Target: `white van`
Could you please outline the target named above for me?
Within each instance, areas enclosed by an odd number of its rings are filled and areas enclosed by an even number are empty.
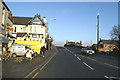
[[[19,44],[14,44],[11,48],[10,54],[12,57],[21,56],[25,56],[27,52],[30,52],[33,56],[34,52],[30,47],[29,45]]]

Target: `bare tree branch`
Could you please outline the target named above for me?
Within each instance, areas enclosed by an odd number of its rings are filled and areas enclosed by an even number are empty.
[[[115,25],[110,33],[111,39],[114,40],[119,40],[119,33],[117,25],[116,27]]]

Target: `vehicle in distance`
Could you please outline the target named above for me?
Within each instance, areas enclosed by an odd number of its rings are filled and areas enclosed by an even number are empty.
[[[11,48],[10,53],[11,57],[21,56],[25,56],[28,51],[33,55],[34,55],[34,51],[31,49],[29,45],[18,44],[14,44]]]
[[[90,48],[82,48],[81,50],[81,54],[87,54],[94,55],[95,52]]]

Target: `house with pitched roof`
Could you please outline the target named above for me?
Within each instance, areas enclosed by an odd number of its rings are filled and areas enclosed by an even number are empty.
[[[13,31],[12,36],[16,37],[16,40],[28,40],[37,41],[41,41],[42,43],[42,47],[45,46],[46,46],[46,42],[45,41],[47,37],[48,31],[48,23],[46,23],[46,17],[43,17],[43,20],[40,15],[36,14],[38,15],[36,15],[33,17],[22,17],[12,16],[11,18],[13,22]]]

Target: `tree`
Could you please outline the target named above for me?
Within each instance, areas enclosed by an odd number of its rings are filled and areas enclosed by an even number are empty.
[[[119,50],[118,48],[119,52],[117,53],[120,53],[120,24],[118,28],[118,26],[114,26],[111,32],[110,33],[112,40],[117,40],[118,42],[118,46]]]
[[[112,41],[113,40],[119,40],[119,31],[117,26],[114,26],[111,32],[110,33]]]

